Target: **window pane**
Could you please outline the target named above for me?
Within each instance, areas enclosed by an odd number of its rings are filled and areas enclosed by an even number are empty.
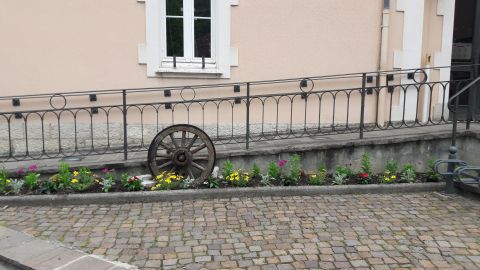
[[[199,17],[211,17],[211,0],[194,0],[194,7],[195,9],[194,16]]]
[[[195,57],[202,57],[211,58],[211,19],[195,19]]]
[[[167,56],[171,56],[184,57],[184,51],[183,22],[183,18],[166,18],[167,40]]]
[[[183,0],[166,0],[166,14],[172,16],[182,16],[183,14]]]

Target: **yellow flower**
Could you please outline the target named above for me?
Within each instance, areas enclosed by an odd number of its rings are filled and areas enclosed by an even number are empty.
[[[154,187],[152,187],[151,190],[154,191],[157,189]]]
[[[11,183],[11,181],[12,180],[8,179],[6,181],[7,184]]]
[[[391,178],[392,179],[396,179],[397,178],[396,175],[392,175]]]
[[[79,175],[79,172],[78,171],[74,171],[73,174],[75,177]]]
[[[70,182],[74,184],[79,182],[79,180],[75,178],[71,180],[72,181]]]
[[[318,176],[314,174],[315,175],[311,175],[312,178],[316,178]]]
[[[170,178],[169,178],[164,181],[169,184],[173,181],[171,181]]]

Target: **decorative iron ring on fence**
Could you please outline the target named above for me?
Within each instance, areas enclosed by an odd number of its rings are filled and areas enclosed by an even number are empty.
[[[180,91],[180,95],[183,101],[193,101],[196,97],[196,92],[194,88],[190,87],[185,87]],[[191,90],[193,93],[193,97],[191,99],[187,100],[183,95],[183,94],[185,90]]]
[[[413,74],[414,74],[413,78],[414,82],[419,84],[423,84],[428,80],[428,76],[426,72],[424,71],[426,70],[420,69],[416,69]],[[421,82],[417,81],[416,75],[420,72],[423,73],[424,76],[422,81]]]
[[[305,93],[307,93],[311,92],[314,88],[314,84],[313,80],[312,80],[309,78],[305,78],[303,79],[302,79],[299,85],[300,86],[300,90]],[[308,86],[308,82],[311,82],[311,88],[307,91],[304,89]],[[301,85],[303,84],[306,84],[306,86]]]
[[[65,96],[61,94],[55,94],[51,96],[49,102],[50,106],[55,109],[60,110],[65,108],[67,104],[67,101]],[[53,101],[54,97],[55,99],[57,97],[59,97],[63,98],[63,106],[59,107],[54,106]]]

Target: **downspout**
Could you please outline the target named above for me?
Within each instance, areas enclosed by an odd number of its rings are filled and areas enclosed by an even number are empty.
[[[380,46],[379,59],[378,66],[378,70],[388,70],[388,59],[389,37],[389,32],[390,10],[390,0],[384,0],[381,18]],[[383,126],[385,122],[385,101],[387,89],[378,89],[382,91],[380,91],[378,97],[377,120],[377,125]],[[379,80],[377,82],[377,87],[382,86],[382,82],[385,80],[385,76],[378,76]]]

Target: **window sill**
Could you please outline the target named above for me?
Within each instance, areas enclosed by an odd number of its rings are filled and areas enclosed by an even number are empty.
[[[173,68],[167,67],[169,68],[158,68],[156,71],[157,74],[163,77],[174,77],[179,78],[177,77],[192,78],[212,78],[221,77],[222,75],[222,71],[218,69],[214,68],[198,69],[200,68],[180,68],[182,67]]]

